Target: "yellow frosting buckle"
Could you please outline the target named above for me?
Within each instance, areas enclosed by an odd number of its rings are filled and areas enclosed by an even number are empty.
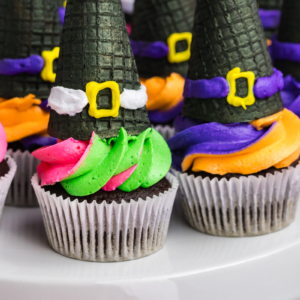
[[[55,82],[56,75],[53,71],[53,61],[59,57],[60,48],[59,47],[55,47],[52,51],[43,51],[42,53],[42,57],[43,57],[45,62],[44,67],[41,73],[41,76],[44,81]]]
[[[67,4],[67,0],[65,0],[63,4],[63,5],[65,8]]]
[[[90,106],[88,112],[90,116],[99,119],[97,118],[110,117],[116,117],[119,115],[120,101],[120,94],[119,85],[114,81],[106,81],[108,82],[101,83],[93,82],[89,82],[86,86],[86,91],[87,97],[89,101]],[[98,110],[97,107],[97,96],[100,91],[107,88],[111,89],[112,95],[112,109],[102,109]]]
[[[255,102],[255,97],[253,91],[254,84],[255,80],[255,75],[254,73],[250,71],[246,72],[241,72],[241,69],[237,67],[232,70],[228,73],[226,78],[229,84],[230,90],[229,94],[227,98],[227,102],[231,105],[237,107],[242,106],[245,110],[247,109],[246,105],[250,106],[254,104]],[[244,98],[239,97],[235,95],[236,93],[236,80],[240,78],[246,78],[248,82],[248,95]]]
[[[183,32],[185,33],[175,33],[171,34],[167,40],[167,43],[169,48],[168,61],[171,63],[178,63],[186,61],[190,59],[191,53],[190,49],[191,47],[192,37],[192,33],[188,32]],[[179,41],[183,41],[181,40],[186,40],[188,45],[188,47],[186,51],[176,53],[176,43]]]

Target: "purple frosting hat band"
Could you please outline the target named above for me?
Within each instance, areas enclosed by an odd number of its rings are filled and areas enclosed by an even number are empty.
[[[65,7],[59,7],[58,10],[59,15],[60,19],[62,25],[64,25],[64,21],[65,15],[66,10]]]
[[[44,60],[41,56],[37,55],[32,55],[26,58],[12,59],[4,59],[0,60],[0,75],[11,76],[26,73],[33,75],[37,74],[41,72],[44,66]]]
[[[272,44],[271,48],[272,52],[272,58],[275,59],[282,60],[286,60],[300,63],[300,44],[292,43],[279,42],[276,38],[276,36],[274,36],[272,40]]]
[[[160,59],[168,56],[169,52],[169,48],[164,42],[158,41],[152,43],[141,41],[136,41],[130,40],[130,41],[134,56],[146,57],[156,59]]]
[[[230,87],[228,82],[225,78],[221,77],[214,77],[216,78],[208,79],[192,80],[187,78],[185,84],[183,96],[186,98],[193,98],[191,97],[202,99],[218,98],[223,98],[228,96],[230,91]],[[258,78],[255,84],[254,83],[253,91],[256,98],[261,99],[267,98],[282,90],[284,85],[283,76],[281,72],[274,68],[274,73],[269,77],[264,77]]]
[[[281,13],[279,10],[271,10],[259,9],[259,12],[263,27],[265,28],[263,29],[273,29],[278,27],[280,23]]]

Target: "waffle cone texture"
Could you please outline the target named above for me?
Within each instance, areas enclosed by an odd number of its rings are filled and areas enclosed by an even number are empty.
[[[120,0],[69,0],[67,5],[58,66],[56,81],[55,85],[67,88],[86,90],[87,83],[94,81],[98,83],[109,81],[118,82],[121,94],[125,89],[139,90],[140,86],[139,78],[128,35],[122,7]],[[80,140],[89,140],[94,130],[102,139],[117,136],[120,128],[124,127],[129,135],[137,135],[150,126],[147,114],[146,108],[131,110],[120,108],[119,116],[115,118],[109,117],[95,119],[88,114],[89,104],[81,112],[73,117],[66,115],[60,115],[51,110],[48,132],[51,136],[63,139],[71,137]],[[111,109],[111,92],[108,88],[97,94],[97,109]]]
[[[194,16],[195,4],[195,0],[136,0],[135,3],[132,25],[131,39],[135,41],[155,42],[160,41],[167,43],[167,40],[172,33],[192,32]],[[142,57],[136,57],[136,61],[140,77],[144,78],[148,78],[156,76],[165,77],[169,76],[173,72],[185,76],[188,70],[188,61],[180,63],[169,63],[168,58],[158,59],[154,59]],[[177,43],[176,48],[177,52],[181,52],[186,50],[187,46],[186,42],[182,41]]]
[[[43,0],[44,1],[32,0],[0,0],[0,60],[9,58],[12,59],[26,58],[33,54],[41,55],[42,51],[47,50],[52,50],[60,44],[60,36],[62,28],[58,12],[58,7],[62,5],[63,1]],[[39,74],[35,75],[31,75],[24,73],[19,75],[9,76],[0,75],[0,97],[7,98],[20,97],[24,97],[30,93],[35,95],[38,98],[45,99],[49,96],[53,83],[44,81]]]
[[[187,78],[192,80],[205,79],[209,79],[220,76],[226,78],[228,72],[237,67],[241,68],[241,72],[252,71],[257,79],[261,77],[267,77],[273,75],[273,68],[268,50],[264,33],[260,18],[256,1],[250,0],[230,0],[226,1],[218,0],[200,0],[197,5],[191,50],[191,56]],[[235,107],[228,104],[227,98],[215,99],[186,98],[183,109],[183,114],[191,118],[203,120],[209,122],[229,123],[240,122],[248,122],[274,114],[283,109],[280,93],[279,92],[267,99],[257,99],[252,106],[248,106],[246,110],[241,107]],[[248,93],[248,84],[246,78],[242,78],[236,81],[237,90],[236,95],[240,97],[246,97]]]

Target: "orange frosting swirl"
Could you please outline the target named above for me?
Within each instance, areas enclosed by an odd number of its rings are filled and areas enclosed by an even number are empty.
[[[170,76],[165,79],[158,77],[153,77],[149,79],[140,79],[141,84],[143,84],[147,87],[148,101],[146,105],[148,111],[154,110],[165,111],[169,110],[175,107],[183,100],[183,96],[184,84],[185,81],[183,77],[176,73],[172,73]]]
[[[44,134],[47,130],[49,119],[49,113],[46,112],[41,108],[37,105],[41,104],[41,99],[36,99],[34,95],[30,94],[23,98],[16,98],[8,99],[0,98],[0,121],[4,126],[7,137],[7,142],[12,142],[17,141],[23,138],[36,134]]]
[[[246,175],[253,174],[271,167],[280,168],[284,168],[290,166],[293,162],[299,158],[300,152],[300,121],[298,117],[289,110],[285,109],[283,111],[275,115],[252,122],[251,125],[259,130],[265,127],[269,127],[272,123],[276,122],[274,126],[266,136],[247,148],[241,151],[235,153],[223,155],[199,154],[190,155],[185,157],[182,163],[183,172],[187,170],[193,165],[192,170],[197,173],[203,171],[214,174],[224,175],[228,173],[237,173]]]

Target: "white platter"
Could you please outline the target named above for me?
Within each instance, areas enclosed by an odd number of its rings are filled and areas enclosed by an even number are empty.
[[[180,205],[176,203],[166,244],[162,250],[151,256],[135,261],[116,263],[92,263],[73,260],[57,254],[49,247],[39,209],[25,209],[5,207],[0,224],[0,300],[59,300],[63,299],[114,300],[164,300],[235,299],[252,300],[300,299],[300,205],[298,211],[296,221],[285,230],[266,236],[239,239],[214,237],[202,234],[192,229],[186,224],[182,215]]]

